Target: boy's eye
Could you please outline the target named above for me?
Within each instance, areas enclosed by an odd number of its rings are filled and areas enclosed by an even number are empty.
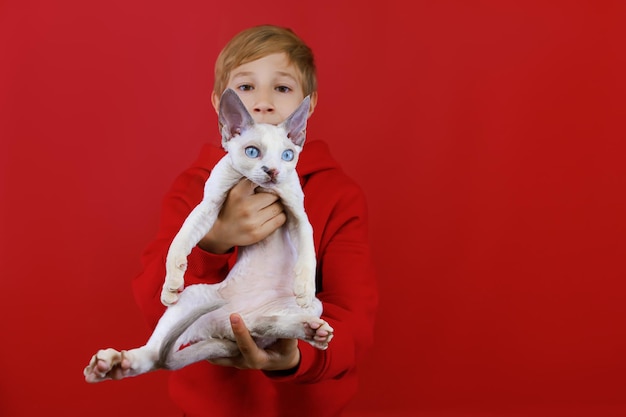
[[[243,84],[238,86],[238,89],[242,91],[251,91],[253,89],[252,85],[248,84]]]
[[[288,149],[282,153],[282,159],[286,161],[290,161],[294,159],[294,153],[292,150]]]
[[[292,88],[285,86],[279,86],[275,88],[277,89],[276,90],[282,93],[286,93],[292,90],[290,89]]]
[[[245,148],[245,155],[251,158],[256,158],[258,157],[260,153],[259,149],[253,146],[250,146]]]

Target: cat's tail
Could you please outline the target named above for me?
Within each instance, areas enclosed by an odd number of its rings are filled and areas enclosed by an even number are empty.
[[[217,302],[217,303],[201,307],[196,310],[178,322],[164,339],[161,345],[156,363],[156,368],[171,370],[179,369],[187,365],[204,359],[201,355],[197,348],[191,349],[196,345],[191,345],[179,351],[176,343],[181,335],[193,324],[201,317],[224,306],[226,302]]]

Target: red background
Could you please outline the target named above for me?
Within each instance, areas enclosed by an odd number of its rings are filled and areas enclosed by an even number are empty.
[[[626,416],[626,262],[626,166],[624,162],[626,66],[623,24],[626,8],[621,1],[385,1],[260,2],[76,0],[46,1],[6,0],[0,4],[0,285],[0,415],[9,417],[50,415],[89,416],[173,415],[162,372],[114,383],[87,385],[81,371],[95,350],[104,346],[131,347],[144,342],[149,332],[131,296],[130,281],[139,270],[139,255],[156,232],[161,199],[174,177],[194,159],[203,142],[217,139],[216,119],[209,102],[213,64],[220,47],[238,31],[253,24],[274,23],[291,27],[313,47],[319,64],[320,102],[309,128],[309,137],[327,140],[347,171],[363,186],[370,202],[374,256],[380,279],[381,303],[374,348],[363,367],[362,387],[351,409],[354,415],[409,416]]]

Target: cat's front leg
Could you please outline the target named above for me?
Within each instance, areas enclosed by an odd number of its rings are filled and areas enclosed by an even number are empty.
[[[205,183],[203,200],[196,206],[185,220],[181,228],[170,245],[166,260],[166,275],[161,294],[161,302],[167,306],[173,305],[178,301],[180,292],[184,289],[184,275],[187,268],[187,259],[193,248],[209,231],[215,222],[228,192],[241,178],[241,174],[234,169],[229,158],[225,156],[215,165],[211,174]]]
[[[313,230],[304,209],[304,196],[298,182],[298,187],[293,186],[289,188],[290,192],[284,192],[281,196],[283,203],[288,210],[288,231],[292,241],[296,246],[297,258],[294,270],[294,291],[298,305],[306,309],[311,306],[315,297],[315,288],[316,256],[313,235]]]
[[[298,258],[295,265],[294,290],[297,304],[306,309],[311,306],[315,297],[316,288],[315,287],[315,274],[316,262],[314,245],[312,239],[312,233],[298,231],[301,236],[298,251]],[[308,221],[306,225],[300,225],[299,229],[309,227]],[[311,238],[305,237],[310,234]]]
[[[311,307],[315,297],[316,256],[313,235],[313,230],[304,208],[304,194],[296,171],[292,171],[279,186],[273,189],[279,196],[287,214],[287,221],[286,226],[291,242],[295,246],[296,260],[294,267],[293,289],[297,304],[303,308]]]
[[[161,297],[161,301],[165,306],[170,306],[176,303],[179,298],[179,293],[183,290],[184,284],[184,273],[187,267],[187,255],[183,256],[174,257],[174,255],[171,260],[166,261],[166,275],[162,289]]]
[[[211,228],[216,218],[219,211],[219,207],[204,199],[189,215],[178,233],[172,242],[168,251],[166,262],[166,275],[162,289],[161,296],[161,301],[164,305],[169,306],[174,304],[178,301],[180,292],[184,289],[184,275],[187,268],[187,259],[193,248],[200,240]]]

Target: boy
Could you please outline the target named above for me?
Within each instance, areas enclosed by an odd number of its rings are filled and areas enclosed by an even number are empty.
[[[307,139],[297,167],[304,189],[306,210],[313,228],[318,261],[317,280],[317,295],[324,305],[323,317],[336,331],[328,350],[322,351],[295,340],[281,340],[266,350],[258,349],[238,314],[230,317],[241,355],[233,358],[223,358],[191,365],[171,374],[170,394],[186,416],[338,416],[357,390],[357,363],[371,345],[377,292],[368,246],[366,204],[360,188],[346,176],[331,156],[324,142]],[[317,82],[312,52],[290,29],[266,25],[243,30],[227,44],[217,59],[212,103],[217,111],[221,94],[227,87],[235,90],[256,122],[277,124],[285,120],[307,95],[311,96],[311,114],[317,103]],[[272,194],[255,192],[252,182],[243,179],[230,192],[215,225],[190,254],[185,279],[186,284],[220,282],[236,259],[237,248],[263,239],[284,223],[286,218],[280,201]],[[153,327],[165,310],[159,299],[165,274],[164,260],[172,240],[189,213],[202,199],[204,184],[213,166],[224,154],[220,147],[206,145],[195,163],[178,177],[164,200],[161,223],[157,237],[147,248],[142,258],[143,270],[133,281],[135,299]]]

